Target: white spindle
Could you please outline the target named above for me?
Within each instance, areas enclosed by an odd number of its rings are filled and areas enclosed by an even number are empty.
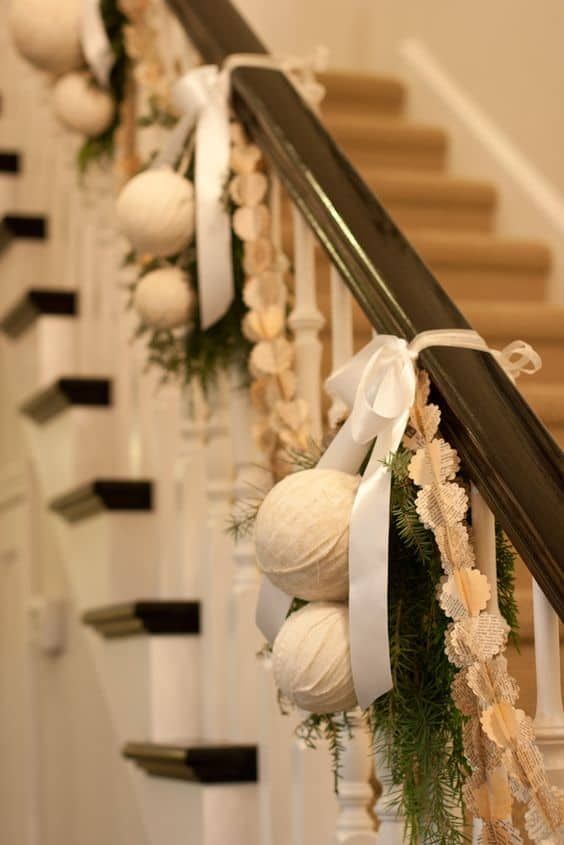
[[[208,424],[208,438],[206,452],[207,506],[206,535],[206,556],[202,571],[202,609],[203,721],[204,735],[211,740],[220,740],[225,738],[227,731],[227,715],[231,693],[228,687],[226,668],[228,656],[228,610],[234,566],[233,541],[226,530],[231,509],[232,479],[232,458],[228,414],[228,390],[223,379],[218,379],[217,387],[209,395],[210,416]]]
[[[375,805],[376,814],[379,822],[378,833],[378,841],[384,845],[402,845],[405,841],[405,827],[403,819],[393,801],[392,791],[389,768],[384,754],[380,752],[375,752],[375,765],[376,773],[382,789],[381,794]]]
[[[474,547],[477,567],[488,579],[490,586],[490,597],[487,607],[488,613],[499,614],[497,586],[496,538],[495,533],[495,519],[493,514],[475,486],[471,485],[472,536]]]
[[[321,413],[321,367],[322,345],[319,337],[319,333],[324,323],[324,319],[318,308],[316,299],[315,242],[314,236],[297,208],[293,207],[295,299],[295,305],[289,319],[289,324],[295,336],[296,368],[299,395],[309,403],[312,425],[312,436],[320,442],[322,434]]]
[[[230,739],[238,741],[256,741],[258,728],[258,700],[256,655],[263,642],[254,620],[259,582],[252,537],[248,535],[237,540],[234,545],[234,568],[229,610],[228,634],[229,650],[227,665],[229,688],[232,692],[228,715]],[[231,373],[231,432],[234,469],[234,513],[260,498],[270,485],[270,472],[260,466],[260,456],[252,438],[252,427],[253,415],[247,390],[242,384],[242,375],[237,369]]]
[[[352,298],[350,292],[346,286],[336,268],[331,264],[330,276],[331,316],[331,341],[332,369],[334,370],[342,366],[352,357],[354,349],[354,340]],[[341,419],[346,410],[346,406],[338,397],[334,397],[329,412],[329,422],[333,426]]]
[[[560,659],[560,636],[558,616],[537,584],[533,581],[533,603],[536,675],[537,689],[537,707],[534,723],[537,740],[543,753],[551,781],[560,787],[564,788],[564,714],[562,698]]]
[[[373,789],[370,783],[373,771],[373,758],[370,737],[360,711],[350,714],[349,718],[354,731],[353,739],[347,742],[342,757],[342,764],[338,795],[339,813],[336,826],[336,843],[346,843],[346,845],[374,845],[378,839],[374,829],[374,821],[367,810],[374,801]]]

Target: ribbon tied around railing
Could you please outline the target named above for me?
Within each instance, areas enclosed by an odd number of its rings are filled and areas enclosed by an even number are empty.
[[[540,366],[540,358],[528,344],[518,340],[501,352],[490,350],[483,338],[473,330],[429,330],[419,334],[410,343],[396,336],[378,335],[346,364],[331,375],[325,384],[328,393],[339,398],[353,410],[318,463],[318,467],[357,473],[372,449],[362,475],[353,505],[349,530],[349,624],[352,673],[358,703],[364,709],[392,687],[388,637],[388,610],[387,603],[391,474],[388,463],[401,444],[415,398],[417,377],[415,365],[420,352],[431,346],[444,346],[485,351],[493,355],[512,378],[521,372],[534,373]],[[288,612],[292,599],[264,577],[257,607],[257,624],[270,642],[274,639]]]

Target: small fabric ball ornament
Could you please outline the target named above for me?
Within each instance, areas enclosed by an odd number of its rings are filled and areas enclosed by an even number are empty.
[[[55,114],[66,127],[90,137],[95,137],[101,134],[111,126],[115,112],[115,102],[112,95],[98,86],[88,72],[72,72],[61,77],[56,83],[53,90],[53,101]]]
[[[137,285],[134,296],[134,306],[145,325],[155,329],[172,329],[185,325],[191,314],[193,303],[193,294],[190,288],[187,275],[179,268],[170,266],[152,271],[143,276]]]
[[[348,594],[348,550],[350,517],[356,492],[360,481],[359,477],[331,469],[309,469],[289,475],[273,487],[264,500],[258,512],[254,534],[256,554],[259,567],[275,585],[290,595],[311,601],[327,600],[338,601],[346,599]]]
[[[131,179],[123,189],[118,199],[117,208],[118,221],[123,232],[137,251],[160,257],[171,256],[181,251],[190,241],[194,235],[195,221],[194,194],[192,183],[168,167],[144,171]]]
[[[274,641],[272,655],[273,676],[278,689],[290,701],[300,708],[313,713],[327,713],[350,710],[358,704],[354,690],[350,655],[348,607],[341,603],[314,602],[293,613],[287,618]]]
[[[80,41],[80,18],[82,7],[81,0],[14,0],[11,7],[10,24],[14,41],[18,50],[24,58],[41,70],[57,75],[79,68],[84,62]]]

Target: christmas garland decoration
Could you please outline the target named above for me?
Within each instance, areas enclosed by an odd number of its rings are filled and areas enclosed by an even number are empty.
[[[171,82],[158,52],[155,0],[13,0],[10,22],[13,39],[20,54],[34,66],[52,77],[52,99],[54,114],[65,127],[86,137],[78,152],[77,165],[81,174],[94,162],[106,162],[117,156],[117,164],[123,178],[129,178],[138,168],[134,142],[138,88],[144,93],[150,112],[139,120],[142,126],[170,120],[168,96]]]
[[[507,662],[503,655],[509,627],[503,617],[486,611],[491,589],[487,577],[475,569],[472,545],[464,520],[468,504],[466,493],[454,480],[459,464],[456,452],[436,435],[441,416],[438,407],[429,403],[429,386],[427,378],[420,378],[418,394],[411,415],[413,434],[409,444],[415,450],[408,473],[419,489],[416,501],[417,512],[424,526],[433,531],[440,552],[443,571],[439,601],[443,610],[452,620],[445,634],[445,650],[451,664],[459,670],[452,684],[453,701],[467,719],[464,729],[464,750],[471,772],[464,789],[466,806],[482,822],[481,843],[506,843],[512,845],[521,842],[520,834],[510,821],[512,796],[527,806],[525,817],[527,833],[533,842],[554,843],[564,837],[564,795],[549,784],[542,757],[535,742],[532,720],[515,706],[518,696],[517,684],[507,671]]]

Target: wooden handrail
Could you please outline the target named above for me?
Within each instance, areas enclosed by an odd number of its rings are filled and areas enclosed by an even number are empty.
[[[410,339],[423,330],[470,327],[466,320],[319,121],[280,71],[240,67],[232,72],[233,107],[281,178],[284,186],[309,223],[375,329],[394,334]],[[442,409],[442,431],[457,449],[469,474],[561,619],[564,615],[564,464],[562,451],[505,374],[488,353],[451,349],[430,349],[421,354],[422,363],[430,375]],[[233,53],[265,53],[264,46],[229,0],[167,0],[205,61],[220,64]]]

